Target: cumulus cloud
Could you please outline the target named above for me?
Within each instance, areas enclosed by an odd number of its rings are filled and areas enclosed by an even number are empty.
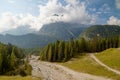
[[[39,22],[37,22],[38,20],[38,18],[28,13],[29,14],[23,15],[21,15],[17,16],[19,20],[17,26],[19,26],[24,25],[22,26],[26,25],[31,26],[29,27],[37,30],[37,27],[39,27]]]
[[[58,21],[70,22],[84,24],[93,23],[94,20],[95,22],[94,18],[95,20],[95,16],[93,15],[88,14],[87,10],[86,9],[85,3],[83,2],[80,3],[78,0],[66,0],[67,5],[63,6],[62,4],[57,1],[59,0],[49,0],[47,4],[45,5],[41,5],[39,6],[40,10],[40,13],[39,18],[44,22],[42,23],[46,22],[44,23],[49,22],[47,23]],[[56,14],[59,16],[54,16],[52,15]]]
[[[15,22],[16,23],[17,22],[17,18],[10,13],[7,12],[7,13],[2,14],[2,18],[0,20],[0,32],[11,29],[11,28],[15,28],[16,26]]]
[[[66,4],[67,5],[63,5],[60,1],[59,3],[59,0],[48,0],[47,4],[41,5],[37,6],[39,7],[39,13],[40,13],[37,17],[30,14],[13,15],[12,13],[5,13],[3,14],[1,19],[0,20],[0,32],[4,32],[3,31],[11,29],[16,28],[22,25],[29,25],[31,29],[32,28],[38,30],[45,24],[57,22],[61,21],[74,23],[85,24],[94,24],[96,21],[97,17],[94,15],[88,13],[86,9],[86,5],[85,2],[81,2],[78,0],[65,0]]]
[[[113,16],[111,16],[107,22],[109,25],[120,25],[120,19],[117,18]]]
[[[7,31],[7,30],[14,29],[18,27],[26,25],[31,26],[30,28],[32,28],[32,26],[37,26],[35,24],[36,18],[37,17],[35,17],[30,14],[22,15],[23,14],[19,15],[13,15],[12,13],[8,12],[4,13],[3,13],[1,18],[0,19],[0,32]]]
[[[119,10],[120,8],[120,0],[116,0],[116,6]]]

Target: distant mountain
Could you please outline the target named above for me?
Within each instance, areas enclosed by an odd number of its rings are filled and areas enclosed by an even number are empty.
[[[95,37],[96,36],[100,37],[98,38],[102,38],[105,37],[103,38],[108,37],[116,36],[120,35],[120,26],[114,25],[94,25],[88,28],[82,33],[81,33],[80,37],[84,37],[86,39],[90,39]]]
[[[30,29],[30,26],[26,25],[27,26],[20,26],[14,29],[9,30],[2,33],[2,34],[6,35],[5,34],[18,35],[24,35],[30,33],[35,33],[35,30],[34,29]]]
[[[4,33],[10,33],[5,35],[0,35],[0,41],[4,43],[10,43],[15,45],[19,47],[25,48],[29,48],[42,47],[48,44],[49,43],[53,42],[57,40],[70,40],[71,38],[75,38],[73,39],[77,38],[86,27],[85,25],[75,24],[61,22],[57,22],[55,23],[47,24],[43,26],[40,30],[40,31],[31,33],[29,32],[33,32],[28,28],[30,27],[24,27],[26,26],[19,27],[16,29],[11,30]]]
[[[77,24],[67,23],[61,22],[57,22],[55,23],[47,24],[43,26],[40,30],[38,34],[41,34],[55,37],[56,38],[59,40],[68,40],[72,38],[76,38],[85,30],[87,26],[82,24],[79,24],[75,23]]]
[[[29,48],[42,47],[46,45],[51,42],[55,41],[56,39],[52,37],[44,35],[29,34],[23,35],[19,36],[21,35],[17,36],[15,36],[7,34],[8,35],[0,35],[0,41],[7,44],[8,43],[10,43],[19,47],[24,48]]]

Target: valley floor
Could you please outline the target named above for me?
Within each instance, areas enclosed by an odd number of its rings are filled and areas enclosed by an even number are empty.
[[[33,67],[32,74],[33,77],[42,78],[44,80],[111,80],[103,77],[101,77],[92,75],[78,72],[72,70],[67,68],[55,63],[45,62],[41,61],[41,63],[38,59],[38,57],[34,56],[33,55],[30,59],[30,63],[32,66]]]

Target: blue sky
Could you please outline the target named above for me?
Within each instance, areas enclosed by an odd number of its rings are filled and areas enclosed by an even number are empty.
[[[115,24],[120,25],[120,0],[1,0],[0,5],[0,22],[1,20],[0,27],[1,31],[0,32],[4,32],[3,31],[15,28],[17,28],[17,26],[24,25],[28,25],[32,26],[29,28],[33,28],[40,29],[39,25],[40,26],[41,26],[47,23],[51,23],[53,20],[53,22],[57,20],[57,21],[74,22],[74,23],[87,24],[91,23],[92,24]],[[52,16],[54,14],[58,14],[59,16],[60,17]],[[11,23],[12,21],[12,24],[7,25],[5,24]],[[61,15],[65,16],[62,19]],[[20,23],[18,24],[14,24],[15,22]],[[32,22],[35,24],[27,24],[30,23]],[[6,26],[8,27],[4,28],[2,28]],[[20,15],[23,15],[21,18]],[[21,24],[21,23],[25,23],[26,24]],[[71,10],[68,10],[69,9]],[[45,21],[42,21],[43,20]],[[46,21],[48,22],[45,22]],[[12,27],[13,26],[15,27]]]
[[[0,5],[0,13],[9,12],[11,12],[15,14],[19,14],[23,13],[21,14],[30,13],[34,15],[38,15],[39,11],[38,13],[38,7],[39,3],[38,0],[1,0]]]
[[[31,13],[33,15],[38,15],[39,13],[38,9],[38,5],[45,4],[46,4],[47,0],[1,0],[0,5],[0,13],[9,12],[11,12],[15,14],[22,14],[20,13],[24,14],[27,13]],[[103,5],[106,4],[107,4],[110,9],[110,12],[112,13],[107,13],[99,15],[102,17],[108,17],[112,15],[113,15],[120,18],[120,9],[118,9],[116,8],[116,4],[115,0],[80,0],[82,3],[82,1],[86,1],[87,2],[86,6],[87,4],[87,8],[90,13],[94,13],[99,12],[99,9],[102,8]],[[65,5],[66,4],[64,0],[60,0],[58,1]],[[89,11],[90,8],[94,8],[97,10],[95,11]]]

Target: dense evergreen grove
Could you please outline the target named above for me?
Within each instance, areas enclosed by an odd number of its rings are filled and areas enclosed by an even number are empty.
[[[28,62],[23,59],[25,56],[22,49],[18,48],[17,47],[10,44],[7,45],[0,43],[0,75],[20,75],[24,76],[32,74],[31,73],[31,69],[32,69],[30,65],[29,66]]]
[[[98,38],[97,36],[95,37],[94,38],[90,40],[86,40],[83,38],[78,39],[80,40],[72,40],[72,39],[69,41],[57,41],[54,43],[52,43],[45,47],[43,51],[40,54],[40,59],[43,60],[53,62],[57,61],[58,62],[64,61],[63,62],[68,60],[75,56],[76,54],[80,54],[86,52],[90,53],[91,52],[97,52],[102,51],[109,48],[115,48],[120,47],[120,37],[116,36],[115,37],[103,38]]]

